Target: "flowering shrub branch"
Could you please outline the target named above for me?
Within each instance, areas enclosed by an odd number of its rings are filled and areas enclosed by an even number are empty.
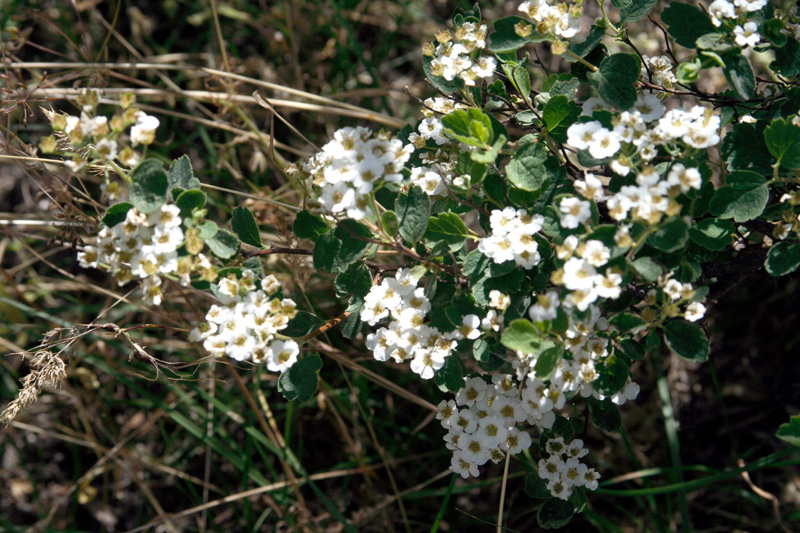
[[[262,364],[279,375],[279,388],[289,400],[313,397],[323,359],[307,348],[311,340],[337,326],[347,339],[361,339],[375,360],[403,365],[451,396],[439,400],[437,410],[453,472],[465,478],[480,476],[480,466],[522,454],[528,494],[543,500],[538,517],[542,527],[562,526],[583,509],[601,477],[583,440],[588,423],[610,433],[622,428],[621,405],[637,399],[636,362],[671,351],[690,361],[706,362],[711,348],[702,324],[710,291],[726,285],[725,275],[762,268],[778,277],[800,267],[800,63],[800,23],[796,7],[780,11],[764,0],[715,0],[707,9],[676,1],[660,12],[666,54],[648,58],[632,44],[625,26],[646,18],[657,3],[653,0],[601,3],[601,17],[582,35],[583,4],[537,0],[521,2],[516,15],[494,22],[492,32],[477,8],[454,15],[453,26],[422,47],[424,72],[439,94],[423,101],[422,120],[396,133],[359,126],[342,128],[312,158],[284,169],[308,196],[292,227],[304,247],[263,246],[255,216],[243,206],[233,210],[230,232],[208,218],[207,199],[185,155],[167,168],[145,153],[155,138],[159,120],[136,109],[130,96],[122,100],[123,113],[109,119],[96,113],[97,95],[84,92],[81,117],[50,113],[54,134],[40,143],[43,151],[68,157],[71,170],[102,172],[111,204],[93,241],[77,255],[82,267],[108,270],[120,284],[141,281],[143,301],[157,307],[173,285],[209,292],[217,299],[187,338],[215,357]],[[337,297],[348,300],[345,311],[329,321],[297,307],[275,276],[264,272],[260,258],[275,254],[308,255],[318,271],[331,274]],[[531,80],[529,49],[547,46],[570,71]],[[721,69],[729,87],[719,95],[703,92],[693,84],[710,69]],[[775,61],[757,77],[746,50],[772,51]],[[793,437],[791,425],[780,436]]]

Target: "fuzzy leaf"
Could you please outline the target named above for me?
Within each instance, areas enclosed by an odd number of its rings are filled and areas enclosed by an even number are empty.
[[[709,345],[708,340],[703,330],[697,326],[681,320],[673,320],[664,326],[664,339],[668,347],[679,356],[688,360],[699,362],[703,362],[707,361],[709,353]]]
[[[205,241],[211,251],[211,252],[221,259],[229,259],[238,253],[240,245],[240,242],[237,236],[226,230],[221,229],[211,238]]]
[[[767,272],[773,276],[782,276],[794,272],[800,265],[800,244],[782,241],[773,246],[768,253],[765,264]]]
[[[395,208],[399,221],[399,233],[405,240],[411,243],[416,243],[423,237],[427,228],[430,214],[430,200],[427,194],[423,192],[421,188],[417,186],[413,186],[409,189],[408,194],[399,194],[395,201]]]
[[[425,235],[425,240],[434,243],[440,241],[447,242],[451,251],[456,251],[462,248],[466,242],[467,234],[466,226],[460,216],[456,214],[447,212],[434,217],[430,217]]]
[[[636,90],[633,84],[638,78],[640,74],[640,64],[637,57],[627,53],[618,53],[605,58],[597,71],[588,73],[588,77],[602,98],[609,104],[621,110],[627,110],[635,103],[637,96]]]
[[[133,181],[129,187],[129,196],[132,203],[140,212],[148,214],[158,209],[166,202],[168,183],[167,175],[159,161],[154,159],[148,159],[144,161],[132,172],[131,177]]]
[[[254,216],[250,210],[244,207],[240,206],[234,209],[232,217],[232,229],[243,242],[259,248],[263,247],[260,238],[258,226]]]
[[[322,218],[305,210],[298,213],[293,224],[293,231],[299,238],[312,240],[312,242],[316,241],[318,237],[328,232],[329,228]]]
[[[311,399],[316,391],[318,386],[318,371],[322,366],[322,358],[317,354],[310,354],[299,360],[287,370],[282,373],[278,381],[278,389],[288,401],[298,400],[302,402]]]
[[[127,213],[133,206],[133,204],[126,202],[122,202],[109,207],[101,222],[108,227],[112,227],[126,219]]]
[[[764,136],[767,147],[772,155],[776,158],[782,167],[792,169],[800,168],[800,128],[789,122],[784,119],[778,118],[773,120],[769,126],[765,129]]]
[[[705,12],[695,6],[680,2],[671,2],[661,15],[661,19],[668,27],[668,31],[679,45],[689,48],[695,48],[697,39],[706,34],[717,31],[710,18]]]

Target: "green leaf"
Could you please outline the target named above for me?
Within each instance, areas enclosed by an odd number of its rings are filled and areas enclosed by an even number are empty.
[[[356,337],[360,331],[364,323],[360,318],[360,314],[365,304],[361,303],[354,307],[347,308],[352,313],[346,317],[341,326],[342,335],[348,339],[352,339]]]
[[[133,204],[126,202],[122,202],[109,207],[102,219],[103,224],[108,227],[112,227],[126,219],[127,213],[133,206]]]
[[[684,249],[689,240],[688,228],[685,222],[679,218],[674,218],[662,226],[648,238],[647,243],[662,252],[671,253]]]
[[[795,415],[790,417],[790,421],[781,425],[776,433],[776,437],[789,443],[794,446],[800,446],[800,415]]]
[[[288,401],[298,400],[299,401],[306,401],[312,398],[317,389],[318,383],[318,371],[322,366],[322,358],[317,354],[311,354],[299,360],[292,366],[282,373],[278,381],[278,389]]]
[[[206,220],[196,226],[199,231],[199,237],[204,240],[207,240],[212,238],[218,233],[219,229],[217,224],[213,221],[209,220]]]
[[[588,399],[588,403],[591,419],[597,427],[605,431],[612,432],[616,432],[620,430],[622,426],[621,414],[617,405],[609,397],[601,401],[591,396]]]
[[[605,396],[611,396],[622,390],[625,386],[630,373],[629,365],[620,357],[613,355],[595,365],[598,376],[592,384],[595,389],[601,394]]]
[[[530,96],[531,90],[530,74],[525,66],[528,60],[524,60],[513,67],[512,74],[516,87],[518,88],[524,100],[528,100]],[[504,71],[506,65],[503,64]]]
[[[381,214],[381,223],[385,231],[392,237],[396,236],[399,232],[399,219],[396,213],[392,210],[387,210]]]
[[[409,189],[408,194],[399,194],[395,201],[395,211],[399,219],[399,233],[405,240],[411,243],[416,243],[423,237],[427,228],[431,209],[430,200],[427,194],[423,192],[421,188],[417,186],[413,186]]]
[[[795,271],[800,265],[800,244],[781,241],[773,246],[768,253],[765,264],[767,272],[773,276],[782,276]]]
[[[293,224],[293,231],[300,239],[308,239],[315,243],[318,237],[328,232],[329,228],[325,222],[320,216],[314,215],[305,210],[298,213]]]
[[[766,144],[764,136],[764,126],[763,121],[755,124],[740,123],[733,126],[732,131],[725,136],[722,142],[721,153],[725,162],[731,171],[740,170],[750,170],[759,174],[764,175],[771,173],[773,158]]]
[[[674,320],[663,326],[664,334],[664,339],[668,347],[679,356],[688,360],[699,362],[703,362],[707,361],[709,353],[709,345],[708,340],[703,330],[697,326],[681,320]]]
[[[782,31],[785,27],[783,21],[778,18],[773,18],[765,21],[760,27],[760,32],[765,39],[766,39],[777,48],[780,48],[786,45],[788,38],[786,34],[782,33]]]
[[[132,203],[140,212],[148,214],[159,208],[166,202],[168,182],[167,175],[159,161],[154,159],[146,159],[130,174],[133,181],[129,187],[129,196]]]
[[[698,49],[709,50],[720,53],[728,52],[735,49],[738,50],[738,46],[734,44],[729,35],[716,32],[712,32],[698,37],[696,41],[696,45]]]
[[[466,242],[467,234],[467,229],[462,219],[457,214],[446,212],[434,217],[430,217],[427,229],[424,236],[426,240],[434,243],[439,241],[443,241],[447,243],[452,251],[456,251],[462,248]]]
[[[433,75],[431,67],[431,64],[434,58],[429,56],[423,55],[423,69],[427,78],[435,88],[445,94],[451,94],[459,91],[464,85],[463,81],[460,77],[456,77],[452,80],[447,80],[443,77]]]
[[[524,490],[527,495],[535,499],[547,499],[551,498],[551,494],[547,486],[547,481],[543,479],[537,473],[527,474],[525,478]]]
[[[481,148],[488,148],[493,140],[493,135],[492,122],[489,116],[479,109],[473,108],[456,110],[442,117],[443,131],[445,135],[454,140],[473,146]]]
[[[562,500],[558,498],[550,498],[544,502],[537,512],[537,522],[540,527],[544,529],[557,529],[566,525],[571,519],[575,511],[573,504],[567,500]]]
[[[608,322],[616,327],[622,334],[632,330],[636,333],[640,328],[647,323],[639,316],[628,312],[622,312],[612,317]]]
[[[325,324],[325,321],[311,313],[303,311],[298,311],[295,316],[289,321],[284,329],[280,330],[280,334],[287,337],[300,338],[318,329]]]
[[[313,252],[313,263],[315,268],[319,270],[323,268],[329,272],[333,272],[333,265],[342,243],[342,241],[336,238],[333,233],[329,232],[321,235],[317,238]]]
[[[729,83],[739,98],[743,100],[748,100],[754,97],[755,89],[755,76],[751,65],[748,59],[746,59],[737,48],[736,52],[725,54],[723,58],[725,65],[723,72]]]
[[[462,273],[470,278],[471,283],[475,280],[479,279],[485,276],[486,270],[493,261],[484,255],[477,249],[475,249],[467,255],[462,267]]]
[[[238,253],[240,245],[240,242],[237,236],[226,230],[220,229],[213,238],[206,240],[206,243],[211,251],[214,254],[221,259],[229,259]]]
[[[170,191],[177,188],[184,190],[200,189],[201,185],[200,181],[194,177],[193,171],[190,160],[186,154],[173,161],[170,167],[168,177]]]
[[[546,127],[555,142],[565,142],[567,137],[566,130],[569,126],[576,122],[580,114],[580,109],[564,95],[553,95],[545,106],[542,116]]]
[[[544,381],[550,378],[553,373],[562,359],[564,352],[563,344],[558,344],[543,351],[538,356],[534,368],[536,378]]]
[[[588,78],[595,87],[602,98],[609,104],[621,110],[627,110],[636,102],[637,94],[634,84],[640,74],[640,65],[637,57],[627,53],[618,53],[605,58],[597,71],[588,73]]]
[[[766,145],[772,155],[777,159],[779,164],[783,167],[791,169],[795,169],[800,168],[800,127],[796,126],[789,121],[781,118],[775,118],[765,130],[764,135]]]
[[[631,23],[636,22],[648,14],[658,1],[659,0],[632,0],[628,5],[620,9],[620,23]]]
[[[564,60],[568,62],[574,62],[578,60],[575,56],[582,59],[598,45],[605,35],[605,28],[593,24],[589,34],[583,42],[577,43],[572,43],[568,46],[568,50],[575,55],[567,54],[563,55]]]
[[[650,282],[656,281],[658,277],[662,275],[663,271],[661,266],[651,257],[641,257],[632,262],[632,266],[636,271],[645,281]]]
[[[464,385],[464,380],[463,367],[457,355],[451,355],[445,359],[444,365],[434,373],[434,382],[441,388],[443,388],[450,392],[458,392]]]
[[[546,40],[546,37],[537,33],[534,26],[531,35],[524,37],[520,37],[516,32],[514,26],[521,22],[527,25],[533,25],[528,21],[518,16],[512,16],[498,20],[494,25],[494,31],[490,36],[489,51],[502,54],[513,52],[523,47],[529,43],[540,42]]]
[[[645,348],[641,343],[632,339],[625,339],[620,342],[620,344],[625,355],[629,358],[634,361],[643,359],[646,353]]]
[[[250,210],[239,205],[233,212],[232,217],[232,229],[240,239],[243,242],[259,248],[263,247],[260,238],[258,226],[254,216]]]
[[[507,177],[510,183],[519,189],[531,192],[538,192],[543,188],[548,177],[548,170],[545,165],[548,158],[549,154],[545,146],[540,143],[532,143],[524,146],[517,151],[506,166],[506,171]]]
[[[480,164],[486,165],[493,164],[499,155],[502,148],[506,145],[507,139],[505,135],[500,135],[489,150],[475,150],[469,153],[471,161]]]
[[[727,219],[732,218],[737,222],[745,222],[753,219],[761,215],[769,199],[769,190],[765,179],[755,172],[747,171],[737,171],[729,174],[726,178],[726,185],[717,190],[710,203],[709,210],[712,215]]]
[[[551,96],[560,95],[565,95],[571,102],[577,94],[577,92],[579,85],[579,80],[567,72],[561,74],[554,74],[548,77],[545,81],[542,88],[542,92],[549,92]]]
[[[721,251],[728,247],[731,243],[731,235],[733,234],[735,227],[734,223],[729,220],[725,220],[714,218],[708,218],[700,221],[694,226],[688,230],[691,241],[710,250]]]
[[[788,38],[786,44],[782,47],[774,49],[775,59],[769,66],[771,70],[787,78],[792,78],[800,74],[800,42],[793,38]]]
[[[679,45],[689,48],[695,48],[696,40],[703,35],[717,31],[710,18],[704,11],[692,5],[679,2],[671,2],[667,8],[661,13],[661,19],[668,27],[668,31]]]
[[[181,218],[191,218],[193,209],[201,209],[205,206],[207,198],[205,193],[196,189],[194,190],[185,190],[179,194],[175,201],[176,206],[180,209],[180,214]]]
[[[357,262],[349,265],[345,271],[337,275],[334,281],[334,286],[337,297],[342,298],[351,295],[357,298],[362,298],[369,292],[372,285],[372,277],[368,268],[364,262]]]
[[[335,237],[341,241],[341,245],[336,255],[336,260],[342,263],[342,268],[347,265],[361,258],[366,252],[371,243],[365,239],[372,239],[372,233],[366,226],[354,220],[347,219],[340,221],[334,233]]]
[[[506,327],[501,336],[501,343],[508,348],[512,350],[518,350],[525,354],[532,354],[537,352],[540,346],[541,342],[537,328],[528,319],[516,319]]]

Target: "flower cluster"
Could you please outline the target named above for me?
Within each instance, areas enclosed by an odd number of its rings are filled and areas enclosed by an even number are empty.
[[[554,0],[526,0],[519,5],[518,11],[523,13],[535,23],[535,29],[539,34],[555,36],[564,39],[569,39],[573,37],[580,31],[581,25],[580,19],[583,13],[580,2],[570,6],[565,3]],[[517,33],[526,33],[526,28],[517,28]]]
[[[430,64],[431,73],[436,76],[442,77],[449,81],[459,78],[468,86],[474,86],[479,78],[487,78],[492,76],[497,65],[495,57],[479,57],[480,50],[486,47],[487,26],[483,24],[477,24],[473,22],[465,22],[457,28],[453,36],[447,29],[436,35],[437,45],[429,43],[422,48],[425,55],[433,58]]]
[[[411,369],[425,379],[432,378],[436,370],[440,369],[457,344],[454,338],[475,338],[480,334],[476,324],[469,325],[465,316],[465,325],[454,335],[444,335],[436,328],[425,324],[425,319],[432,306],[422,287],[418,287],[418,278],[408,269],[399,269],[394,278],[384,278],[380,284],[373,287],[366,296],[363,310],[360,315],[361,320],[373,326],[385,318],[392,317],[387,327],[382,327],[367,336],[366,343],[367,347],[378,361],[387,361],[391,359],[399,363],[410,361]]]
[[[111,227],[103,227],[98,233],[96,245],[88,245],[78,255],[79,264],[85,268],[105,268],[114,273],[121,286],[135,278],[144,279],[143,294],[146,303],[159,306],[163,296],[161,275],[178,274],[183,285],[189,285],[189,274],[196,270],[202,271],[204,279],[214,280],[216,272],[208,257],[202,255],[178,257],[178,248],[184,243],[184,233],[180,226],[181,222],[179,208],[173,204],[166,204],[148,215],[140,212],[135,207],[129,208],[124,220]]]
[[[453,451],[450,469],[464,478],[479,476],[479,467],[490,461],[498,463],[504,459],[507,453],[513,455],[530,448],[531,438],[528,433],[517,428],[517,424],[526,421],[546,428],[552,426],[554,419],[552,413],[548,420],[536,419],[531,413],[526,402],[519,398],[517,386],[511,375],[499,374],[492,377],[492,383],[488,384],[479,377],[465,378],[464,387],[459,390],[454,400],[443,400],[438,406],[439,411],[436,416],[448,431],[444,438],[447,448]]]
[[[616,220],[621,221],[629,219],[647,222],[653,224],[658,223],[664,215],[672,216],[680,213],[680,205],[674,198],[680,193],[685,193],[692,189],[699,190],[702,185],[702,177],[698,169],[694,167],[686,167],[680,163],[675,163],[663,178],[653,167],[646,167],[635,177],[635,184],[622,186],[618,193],[608,198],[607,205],[611,217]]]
[[[746,46],[740,43],[736,29],[742,30],[742,25],[735,25],[735,21],[746,18],[748,14],[757,12],[767,5],[768,0],[733,0],[733,2],[726,0],[714,0],[708,7],[708,11],[714,26],[719,27],[726,25],[727,21],[731,20],[735,26],[734,32],[737,33],[737,43],[741,46]],[[761,39],[759,35],[755,42]]]
[[[677,79],[672,71],[673,65],[670,57],[666,55],[650,57],[644,53],[642,56],[643,63],[641,69],[641,77],[653,84],[668,89],[673,89],[677,83]]]
[[[566,297],[565,301],[583,311],[600,297],[614,299],[618,298],[621,292],[622,274],[614,268],[606,268],[604,272],[597,271],[607,264],[611,256],[611,250],[599,240],[591,239],[584,241],[579,240],[575,235],[569,235],[562,244],[556,247],[558,258],[565,261],[561,269],[557,270],[552,278],[554,282],[561,284],[571,292]]]
[[[624,177],[634,168],[640,164],[649,162],[657,155],[659,146],[669,145],[679,141],[688,147],[698,149],[705,149],[719,144],[720,117],[714,114],[713,109],[702,106],[694,106],[691,110],[675,109],[665,112],[665,107],[655,95],[647,94],[638,98],[631,111],[622,112],[613,119],[613,129],[609,129],[597,120],[573,123],[567,130],[568,143],[579,150],[587,150],[591,157],[600,160],[616,157],[609,165],[615,173]],[[584,113],[588,114],[586,105],[590,104],[589,111],[598,110],[597,102],[590,99],[584,105]]]
[[[599,376],[596,365],[608,358],[608,340],[594,334],[608,328],[608,321],[602,317],[598,306],[591,306],[585,317],[577,318],[573,313],[569,313],[570,324],[566,334],[568,341],[565,345],[565,356],[558,364],[550,377],[546,380],[540,379],[534,369],[537,358],[531,354],[517,353],[517,357],[512,363],[519,380],[526,379],[526,386],[522,392],[522,396],[529,404],[530,411],[539,413],[535,418],[546,420],[553,416],[552,412],[563,408],[568,398],[577,394],[584,398],[591,396],[602,401],[607,397],[594,388],[593,383]],[[640,390],[639,385],[629,380],[621,390],[609,398],[619,406],[630,400],[635,400]],[[533,319],[540,318],[541,302],[530,308],[529,313]],[[547,294],[548,304],[558,305],[558,294]],[[568,312],[570,304],[565,302]]]
[[[595,490],[598,486],[598,480],[601,476],[593,468],[589,468],[579,460],[588,454],[581,439],[574,439],[568,445],[561,436],[547,441],[545,445],[546,450],[549,455],[548,459],[540,459],[538,466],[538,474],[540,478],[547,481],[547,487],[553,496],[564,500],[568,499],[575,487],[584,487],[589,490]]]
[[[470,175],[456,175],[457,153],[440,150],[424,152],[421,157],[421,161],[425,166],[411,168],[410,183],[419,187],[430,196],[446,196],[448,188],[454,187],[460,189],[464,188],[469,183]]]
[[[470,175],[456,175],[456,166],[458,158],[458,152],[453,150],[437,149],[423,152],[420,156],[423,166],[412,167],[410,177],[411,184],[419,187],[430,196],[442,196],[447,194],[447,188],[454,187],[460,189],[469,186]],[[438,147],[450,143],[449,139],[444,135],[442,122],[436,114],[444,115],[468,107],[451,99],[440,97],[425,99],[423,113],[425,117],[418,126],[418,132],[412,132],[409,136],[409,141],[418,149],[425,149],[428,141],[432,141]]]
[[[332,140],[323,146],[321,151],[304,163],[303,168],[312,178],[313,184],[322,191],[317,201],[327,212],[335,214],[346,213],[348,218],[360,220],[372,211],[370,196],[374,189],[385,182],[400,182],[403,178],[401,171],[413,152],[413,145],[404,145],[401,141],[382,132],[375,135],[369,128],[360,127],[345,127],[335,132]]]
[[[658,288],[653,288],[648,291],[644,300],[644,307],[641,312],[642,317],[648,321],[655,320],[662,314],[672,317],[682,315],[687,321],[696,322],[704,317],[706,308],[703,302],[705,298],[705,293],[696,291],[691,283],[684,283],[672,278],[671,273],[660,277],[657,281]],[[680,309],[682,305],[686,306],[682,314]]]
[[[533,236],[541,230],[543,226],[544,218],[540,215],[531,215],[526,210],[507,207],[502,210],[495,210],[490,214],[491,234],[481,240],[478,246],[478,250],[498,264],[513,260],[520,266],[526,269],[530,269],[537,265],[541,259],[538,249],[538,244]]]
[[[47,137],[39,144],[44,153],[59,153],[70,157],[64,164],[75,172],[82,170],[87,164],[105,167],[109,165],[118,164],[131,168],[139,163],[141,155],[123,142],[121,138],[124,131],[130,126],[130,143],[134,147],[140,144],[148,145],[155,141],[155,134],[160,122],[156,117],[148,115],[133,106],[135,99],[130,93],[121,98],[122,114],[114,115],[110,120],[105,116],[96,116],[96,109],[100,98],[96,91],[85,89],[79,94],[78,102],[81,107],[81,116],[76,116],[46,112],[56,135]]]
[[[189,337],[190,341],[203,341],[203,346],[208,352],[217,357],[227,356],[238,361],[251,361],[256,364],[265,363],[269,371],[283,372],[297,362],[300,346],[293,340],[276,340],[276,336],[296,314],[296,303],[291,299],[279,297],[281,287],[274,275],[268,275],[258,285],[252,270],[244,270],[240,279],[232,273],[219,281],[220,305],[213,305],[206,314],[206,321],[192,331]]]

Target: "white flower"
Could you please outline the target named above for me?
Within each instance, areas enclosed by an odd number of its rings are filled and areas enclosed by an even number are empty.
[[[155,140],[155,133],[160,123],[156,117],[140,112],[136,120],[136,123],[132,126],[130,135],[133,147],[139,144],[149,145]]]
[[[560,301],[558,291],[552,290],[544,294],[537,295],[537,303],[532,306],[529,310],[529,315],[532,321],[538,322],[556,319],[557,311]]]
[[[603,130],[608,131],[603,128],[602,123],[598,121],[592,121],[584,123],[575,123],[570,126],[567,131],[568,138],[567,143],[580,150],[589,148],[589,146],[593,144],[596,132]]]
[[[758,28],[756,23],[752,21],[748,21],[743,26],[739,25],[734,28],[735,42],[741,47],[754,46],[761,40],[761,36],[758,33]]]
[[[634,108],[639,111],[641,119],[645,122],[650,122],[661,118],[664,114],[666,108],[655,94],[651,93],[647,93],[647,94],[639,96],[634,104]]]
[[[586,260],[574,257],[565,262],[563,269],[564,273],[563,278],[563,283],[566,288],[570,290],[580,290],[589,291],[594,287],[596,272],[595,268]]]
[[[722,23],[721,19],[736,17],[734,5],[726,0],[716,0],[709,5],[708,10],[712,20],[712,22],[716,27],[720,27]]]
[[[559,204],[559,210],[562,214],[559,221],[562,227],[569,229],[574,229],[588,220],[591,216],[591,206],[589,202],[583,201],[576,197],[563,197]]]
[[[618,152],[621,146],[619,133],[602,128],[594,132],[591,142],[588,147],[589,152],[592,157],[599,160],[612,157]]]
[[[685,317],[689,322],[694,322],[703,318],[705,314],[706,308],[702,303],[698,302],[692,302],[687,305]]]
[[[101,156],[105,160],[110,161],[116,158],[118,154],[118,146],[117,141],[106,138],[104,138],[97,142],[95,149]]]
[[[589,172],[585,172],[584,180],[578,180],[573,183],[575,188],[586,200],[602,200],[604,196],[604,190],[602,182],[593,174]]]
[[[299,345],[293,340],[282,341],[276,340],[271,343],[267,352],[267,366],[268,370],[276,372],[282,372],[290,368],[293,364],[297,362],[299,351]]]

